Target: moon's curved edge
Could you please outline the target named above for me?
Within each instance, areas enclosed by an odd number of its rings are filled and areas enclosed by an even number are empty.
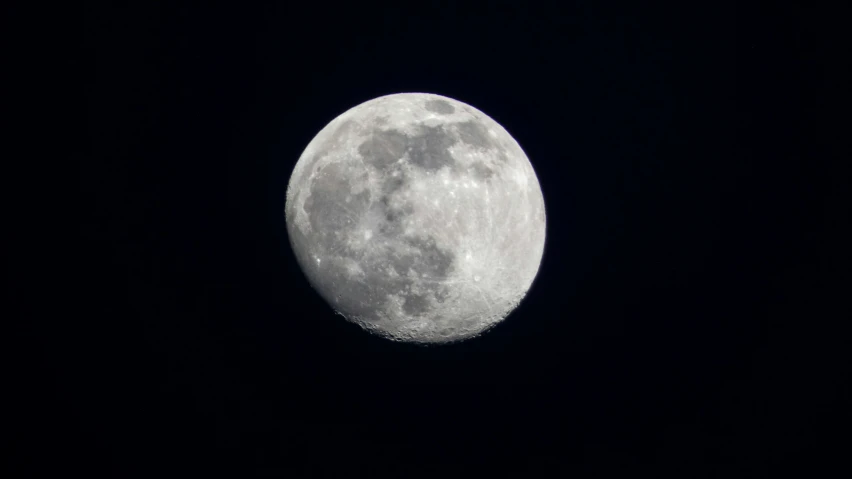
[[[304,175],[311,172],[304,171],[307,158],[315,154],[316,148],[327,140],[328,136],[350,117],[363,109],[384,101],[407,95],[420,95],[446,100],[464,107],[475,113],[478,119],[487,121],[492,126],[502,130],[501,138],[511,142],[530,171],[526,173],[534,180],[541,206],[541,213],[544,218],[541,251],[532,276],[520,295],[513,300],[508,300],[502,313],[479,323],[480,328],[462,331],[456,330],[456,335],[450,337],[417,335],[417,331],[412,331],[408,334],[386,330],[360,318],[335,309],[335,312],[354,322],[364,329],[394,341],[426,345],[455,343],[477,337],[491,330],[509,316],[527,296],[538,276],[546,245],[547,216],[545,211],[543,194],[537,174],[523,149],[505,128],[483,112],[463,102],[437,94],[414,92],[412,93],[397,93],[381,96],[354,106],[332,120],[315,136],[303,152],[296,164],[287,187],[287,197],[285,209],[285,215],[293,221],[287,221],[291,245],[296,253],[296,246],[293,242],[293,228],[299,228],[297,215],[293,214],[294,197]],[[301,264],[303,272],[313,288],[319,292],[323,290],[306,271]]]

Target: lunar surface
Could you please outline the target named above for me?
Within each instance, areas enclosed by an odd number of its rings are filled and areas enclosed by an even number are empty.
[[[530,288],[540,266],[545,240],[545,208],[538,179],[524,151],[503,127],[475,107],[443,96],[421,93],[402,93],[375,98],[346,111],[323,128],[309,144],[296,164],[288,185],[285,211],[291,246],[300,265],[312,286],[339,314],[370,331],[393,340],[420,343],[453,342],[471,338],[494,326],[515,309]]]

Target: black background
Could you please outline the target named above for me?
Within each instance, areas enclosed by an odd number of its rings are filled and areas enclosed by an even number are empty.
[[[504,477],[622,477],[626,474],[687,477],[774,477],[792,471],[826,477],[848,450],[849,388],[841,321],[848,317],[847,246],[838,236],[849,216],[839,197],[845,182],[826,140],[840,131],[828,118],[836,66],[829,13],[775,4],[758,5],[561,2],[533,7],[517,2],[398,3],[382,6],[320,2],[156,4],[86,8],[85,118],[90,149],[77,178],[85,204],[75,221],[74,279],[63,288],[63,311],[31,327],[21,427],[14,430],[16,454],[33,478],[71,471],[106,477]],[[474,105],[503,125],[524,148],[538,175],[546,202],[548,235],[540,272],[527,298],[507,320],[480,338],[452,346],[417,347],[374,338],[339,317],[310,289],[289,247],[283,213],[288,178],[304,147],[322,127],[345,110],[380,95],[407,91],[435,92]]]

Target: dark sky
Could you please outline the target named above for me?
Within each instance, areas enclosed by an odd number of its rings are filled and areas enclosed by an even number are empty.
[[[379,8],[357,2],[181,3],[86,8],[85,97],[89,151],[76,179],[85,206],[76,220],[76,275],[61,294],[63,311],[28,330],[32,346],[23,361],[21,427],[14,429],[16,454],[32,477],[56,477],[57,471],[103,477],[521,477],[777,477],[784,471],[820,477],[848,451],[850,390],[841,320],[848,320],[848,246],[838,236],[850,213],[839,201],[845,183],[827,142],[840,128],[826,119],[839,62],[829,13],[772,3],[770,7],[685,2],[650,6],[645,2],[554,2],[547,8],[512,2],[397,3]],[[343,321],[311,290],[290,249],[283,214],[287,181],[300,153],[318,131],[341,112],[376,96],[412,90],[442,94],[475,106],[503,125],[524,148],[538,175],[546,202],[548,235],[541,270],[525,301],[506,321],[482,337],[452,346],[421,348],[378,339]]]

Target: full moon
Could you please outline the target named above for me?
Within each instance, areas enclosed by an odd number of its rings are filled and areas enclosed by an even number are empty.
[[[516,308],[534,282],[543,254],[546,224],[544,202],[538,179],[523,149],[503,127],[478,109],[448,97],[424,93],[401,93],[379,97],[353,107],[330,122],[310,142],[296,164],[287,189],[285,212],[290,242],[298,262],[311,285],[337,313],[365,329],[389,339],[417,343],[455,342],[477,336],[501,321]]]

